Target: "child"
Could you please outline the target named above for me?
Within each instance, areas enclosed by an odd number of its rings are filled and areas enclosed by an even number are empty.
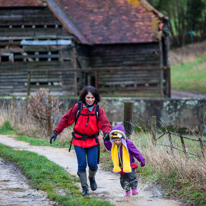
[[[132,141],[128,140],[126,137],[125,130],[123,125],[117,125],[112,128],[112,130],[110,133],[111,142],[108,137],[104,137],[104,143],[107,150],[111,151],[112,158],[113,164],[114,165],[113,172],[119,172],[120,174],[120,183],[122,187],[126,192],[125,198],[126,197],[130,197],[130,187],[132,190],[132,195],[134,195],[138,194],[137,189],[138,182],[136,176],[135,169],[139,167],[138,166],[135,162],[134,156],[140,163],[141,161],[141,167],[145,167],[145,159],[135,146]]]

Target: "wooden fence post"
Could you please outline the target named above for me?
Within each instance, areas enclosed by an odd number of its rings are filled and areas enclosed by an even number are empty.
[[[105,113],[106,113],[106,100],[102,100],[102,107]]]
[[[26,114],[28,114],[28,104],[30,93],[30,86],[31,76],[31,72],[28,72],[27,79],[27,92],[26,105]]]
[[[184,152],[186,158],[187,158],[186,147],[185,148],[184,137],[183,139],[182,135],[180,135],[181,143],[183,148],[183,152]]]
[[[78,69],[77,68],[76,55],[76,50],[75,41],[73,41],[73,66],[74,70]],[[75,70],[74,74],[74,81],[75,93],[75,97],[78,93],[77,82],[77,72]]]
[[[152,134],[152,143],[155,147],[156,145],[156,116],[152,116],[152,122],[151,126]]]
[[[28,72],[27,79],[27,98],[30,94],[30,86],[31,76],[31,72]]]
[[[12,122],[14,110],[15,101],[15,97],[12,97],[11,106],[10,115],[10,119]]]
[[[53,131],[52,125],[52,121],[51,116],[52,116],[51,112],[51,108],[49,106],[46,108],[48,108],[47,112],[48,110],[47,123],[47,132],[48,136],[51,136]],[[48,96],[48,102],[50,106],[52,102],[51,100],[51,96]]]
[[[202,138],[199,138],[201,150],[203,158],[205,158],[205,154],[204,149]]]
[[[132,122],[132,116],[133,106],[133,102],[124,102],[124,113],[123,118],[124,116],[123,122],[124,128],[125,126],[126,135],[129,137],[131,135],[132,131],[132,125],[129,123]]]
[[[174,156],[173,148],[173,145],[171,135],[169,130],[168,131],[169,140],[170,142],[171,152]]]

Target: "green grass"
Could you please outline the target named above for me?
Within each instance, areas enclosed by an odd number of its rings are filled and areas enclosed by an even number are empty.
[[[206,62],[205,64],[206,56],[202,57],[198,57],[194,62],[182,64],[174,65],[176,66],[171,67],[171,85],[172,89],[186,91],[191,90],[189,91],[194,91],[204,93],[206,93],[205,89],[206,87],[206,78],[205,80],[206,74],[206,69],[197,69],[197,67],[204,63],[204,64],[206,68]]]
[[[10,147],[0,144],[0,156],[7,161],[14,162],[23,172],[30,180],[30,186],[37,189],[46,191],[49,199],[56,202],[61,205],[66,206],[70,205],[71,206],[81,206],[86,205],[97,206],[108,206],[113,205],[108,202],[96,199],[97,198],[83,197],[82,198],[80,188],[74,183],[77,181],[75,176],[69,175],[63,168],[52,162],[47,159],[46,157],[38,155],[35,153],[27,151],[20,151],[14,150]],[[61,189],[64,191],[65,195],[59,195],[54,191]]]
[[[16,132],[11,125],[10,121],[8,120],[6,120],[2,126],[0,128],[0,134],[16,134]]]
[[[8,120],[6,120],[2,126],[0,128],[0,134],[8,134],[6,135],[12,134],[16,134],[15,138],[18,140],[30,143],[31,145],[40,146],[50,146],[58,148],[63,148],[61,147],[68,148],[69,148],[70,144],[70,141],[68,140],[63,141],[65,142],[61,142],[57,140],[56,141],[52,141],[52,143],[51,145],[49,140],[40,139],[40,138],[31,137],[23,135],[19,135],[19,134],[11,125],[10,121]],[[72,148],[70,149],[73,149],[73,145]]]

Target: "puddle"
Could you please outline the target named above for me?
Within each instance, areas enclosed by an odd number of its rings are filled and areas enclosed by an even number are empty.
[[[5,188],[7,189],[2,189],[0,190],[6,191],[19,192],[25,192],[26,190],[27,189],[15,188]]]
[[[10,182],[12,180],[0,180],[0,182]]]

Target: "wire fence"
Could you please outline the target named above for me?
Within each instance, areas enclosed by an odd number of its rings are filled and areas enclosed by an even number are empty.
[[[146,131],[151,133],[152,135],[152,142],[155,147],[157,145],[162,146],[169,147],[171,151],[172,154],[174,154],[174,149],[179,151],[183,152],[186,158],[190,157],[188,155],[193,155],[193,156],[206,158],[205,149],[204,150],[204,145],[206,142],[206,140],[204,140],[200,137],[198,137],[198,139],[188,137],[181,134],[176,133],[169,130],[167,130],[164,132],[161,131],[156,129],[156,121],[153,120],[152,119],[151,129],[140,127],[135,126],[132,122],[126,121],[124,122],[131,125],[132,126],[132,130],[139,129],[142,131]],[[185,139],[191,141],[199,142],[201,152],[199,153],[201,154],[197,154],[190,152],[188,152],[186,147],[185,140]],[[176,136],[180,138],[181,145],[182,147],[181,149],[174,145],[174,142],[172,136]],[[166,135],[168,135],[169,143],[170,144],[159,144],[158,141],[159,140]],[[162,134],[158,137],[157,138],[157,134],[161,133],[159,134]],[[152,117],[156,120],[156,118]],[[130,132],[131,134],[131,131]]]

